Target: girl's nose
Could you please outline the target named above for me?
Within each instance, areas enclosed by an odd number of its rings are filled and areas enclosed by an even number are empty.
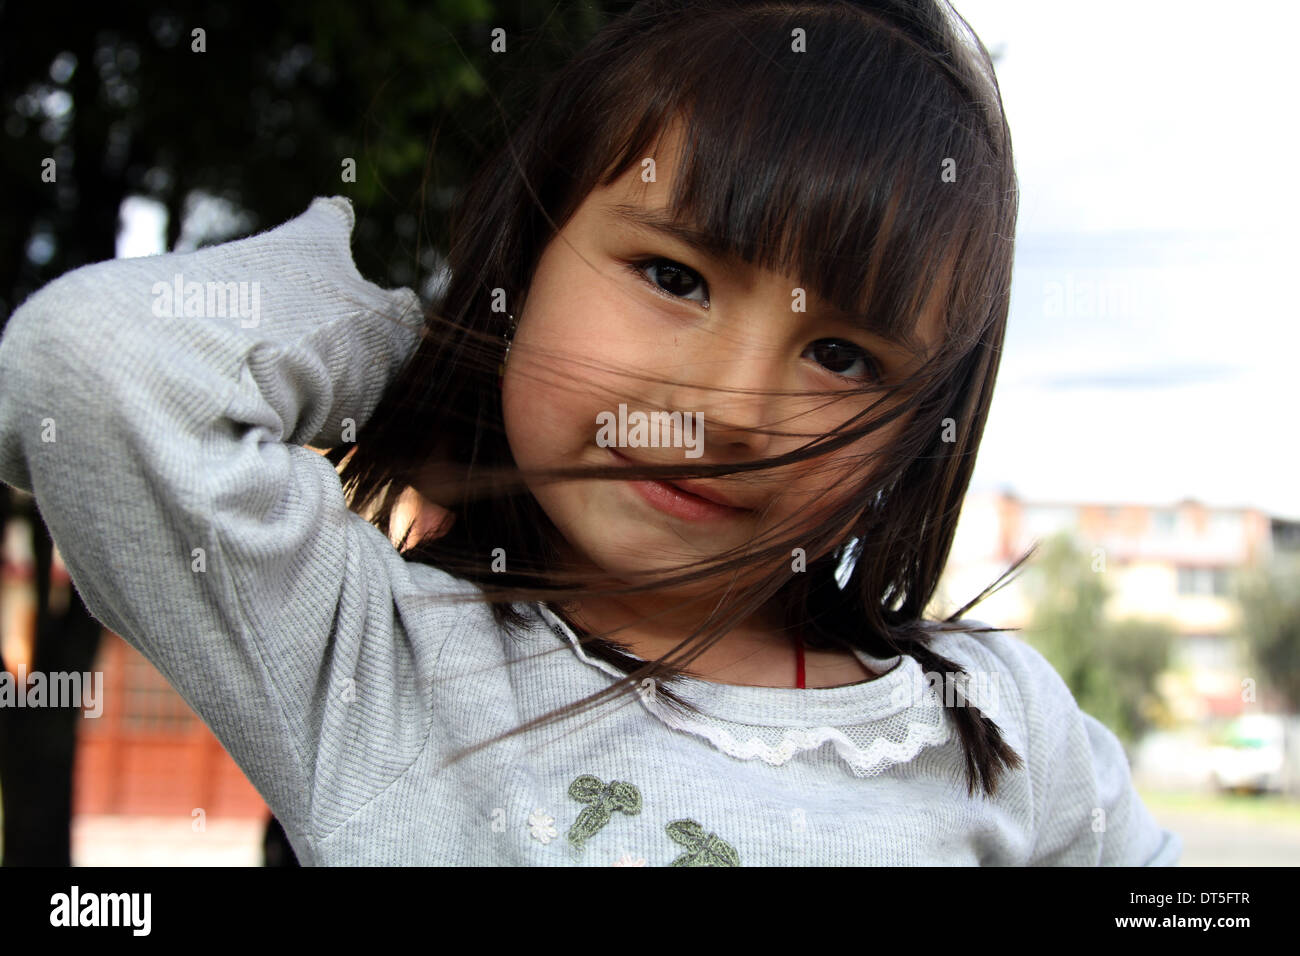
[[[766,456],[773,436],[755,429],[781,429],[776,413],[781,397],[770,393],[785,390],[777,358],[770,350],[765,354],[754,348],[744,349],[736,348],[728,356],[675,365],[672,375],[680,380],[670,394],[671,408],[686,413],[702,413],[703,439],[703,455],[727,458]]]

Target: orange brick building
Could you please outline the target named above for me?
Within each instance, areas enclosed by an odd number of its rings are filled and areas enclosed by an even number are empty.
[[[145,658],[113,632],[105,630],[94,669],[103,673],[103,712],[99,718],[81,720],[77,741],[73,814],[190,816],[199,808],[210,818],[267,818],[270,810],[215,736]]]

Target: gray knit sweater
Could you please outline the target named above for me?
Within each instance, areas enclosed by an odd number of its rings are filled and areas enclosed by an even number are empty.
[[[680,720],[650,694],[634,694],[592,713],[516,737],[446,766],[447,755],[609,685],[619,672],[585,655],[564,622],[534,604],[525,640],[514,642],[496,626],[485,604],[449,601],[475,587],[400,556],[384,534],[348,509],[335,468],[307,445],[325,448],[364,423],[416,343],[422,316],[412,290],[383,290],[360,276],[350,254],[353,213],[346,199],[318,199],[300,217],[253,237],[189,253],[110,261],[74,270],[35,293],[13,315],[0,342],[0,480],[32,492],[87,607],[150,660],[211,728],[278,816],[303,864],[734,865],[1170,865],[1180,857],[1181,840],[1155,823],[1132,787],[1125,755],[1114,735],[1080,708],[1044,657],[1006,633],[940,637],[934,647],[976,675],[967,693],[995,719],[1025,766],[1005,776],[996,799],[966,796],[962,750],[950,718],[913,657],[867,658],[885,676],[854,686],[800,690],[687,681],[680,691],[704,710],[702,719]]]

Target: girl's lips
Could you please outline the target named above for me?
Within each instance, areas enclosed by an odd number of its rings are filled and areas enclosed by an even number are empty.
[[[726,506],[703,498],[663,481],[630,480],[626,483],[647,503],[661,512],[686,520],[703,521],[738,517],[749,513],[747,509]],[[620,464],[634,464],[610,447],[612,455]]]

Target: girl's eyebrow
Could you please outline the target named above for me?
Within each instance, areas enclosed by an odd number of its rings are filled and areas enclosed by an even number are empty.
[[[723,243],[715,236],[688,223],[682,222],[660,209],[649,209],[630,203],[614,202],[605,204],[605,209],[616,218],[632,226],[660,234],[708,254],[720,261],[736,262],[735,257],[723,250]],[[823,314],[828,319],[846,324],[875,337],[911,355],[919,354],[922,350],[914,334],[906,331],[892,335],[865,316],[844,312],[838,309],[828,309]]]
[[[608,203],[605,208],[615,217],[630,225],[658,233],[705,252],[720,260],[735,259],[724,251],[722,242],[715,236],[693,225],[680,221],[661,209],[650,210],[630,203]]]

